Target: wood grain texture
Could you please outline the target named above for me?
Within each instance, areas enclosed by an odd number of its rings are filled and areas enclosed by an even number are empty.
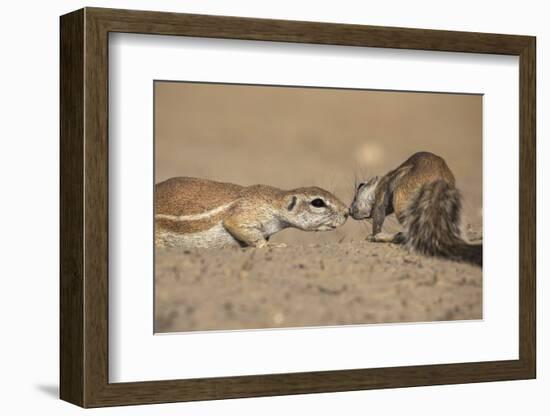
[[[61,17],[61,329],[61,398],[75,404],[89,407],[325,392],[534,378],[536,373],[535,296],[535,200],[535,38],[523,36],[410,29],[167,13],[88,8]],[[520,338],[519,360],[352,370],[127,383],[108,383],[108,67],[108,32],[117,32],[340,45],[515,55],[520,57]]]
[[[84,322],[83,307],[84,301],[83,278],[84,233],[83,222],[84,212],[82,208],[84,195],[83,176],[84,164],[83,149],[84,127],[83,97],[84,87],[83,69],[84,65],[84,11],[78,11],[61,19],[60,26],[60,144],[60,398],[82,406],[85,402],[83,389],[85,370],[82,352],[84,344]]]
[[[375,47],[497,54],[519,54],[529,41],[529,37],[523,36],[451,31],[400,28],[388,27],[280,20],[157,12],[91,8],[86,8],[87,15],[93,15],[93,19],[98,21],[105,30],[117,32],[216,38],[258,40],[269,41]]]
[[[536,41],[533,37],[528,45],[523,49],[520,55],[520,150],[520,222],[519,227],[520,233],[519,289],[520,320],[519,318],[520,359],[528,369],[532,378],[536,378]]]
[[[84,391],[85,395],[85,407],[96,401],[108,379],[108,33],[100,28],[100,22],[85,10],[86,24],[84,57],[86,64],[84,69],[85,87],[84,99],[85,103],[84,157],[85,161],[84,182],[85,186],[84,207],[85,214],[84,227],[85,232],[84,279],[85,296],[84,311],[85,315],[84,330],[86,339],[84,353],[86,368]]]

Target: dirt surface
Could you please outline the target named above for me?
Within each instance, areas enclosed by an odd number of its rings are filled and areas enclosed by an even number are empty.
[[[156,313],[156,332],[178,332],[200,330],[217,330],[381,323],[482,319],[482,273],[478,267],[408,254],[399,246],[388,244],[377,244],[364,241],[353,241],[340,243],[296,246],[282,248],[209,250],[201,249],[181,251],[157,248]]]
[[[191,176],[245,185],[264,184],[289,189],[305,186],[319,186],[334,193],[345,203],[351,203],[356,182],[372,175],[383,175],[417,151],[430,151],[443,157],[454,174],[463,197],[463,221],[465,232],[472,241],[480,241],[482,231],[482,97],[474,95],[389,92],[159,82],[155,84],[155,133],[156,183],[174,176]],[[480,319],[482,311],[482,271],[474,266],[412,255],[395,245],[367,243],[365,238],[370,231],[370,223],[349,219],[345,225],[333,231],[316,233],[287,229],[271,237],[271,243],[285,243],[288,247],[277,249],[179,250],[157,249],[155,273],[155,311],[156,331],[161,332],[427,321]],[[384,223],[384,232],[396,232],[401,229],[393,215]]]

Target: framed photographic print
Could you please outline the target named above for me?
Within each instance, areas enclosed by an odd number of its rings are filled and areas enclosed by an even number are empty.
[[[61,16],[61,399],[85,407],[92,407],[523,379],[536,377],[535,291],[535,37],[90,8]]]

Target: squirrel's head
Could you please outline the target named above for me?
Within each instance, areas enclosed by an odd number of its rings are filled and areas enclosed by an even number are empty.
[[[354,198],[349,211],[352,217],[357,220],[372,218],[372,211],[375,201],[375,192],[380,179],[377,175],[366,181],[359,184],[356,190]]]
[[[335,196],[329,192],[320,188],[314,187],[308,187],[306,188],[300,188],[287,192],[284,198],[284,209],[286,221],[295,227],[305,231],[325,231],[334,229],[344,224],[348,215],[348,207]]]

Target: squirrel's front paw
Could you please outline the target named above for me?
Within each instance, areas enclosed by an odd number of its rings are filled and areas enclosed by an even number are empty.
[[[374,235],[369,235],[366,237],[366,241],[371,242],[377,242],[376,236]]]
[[[287,246],[287,244],[283,243],[268,243],[267,246],[271,248],[286,248]]]
[[[253,245],[253,247],[258,248],[263,248],[268,246],[268,242],[266,240],[262,240]]]
[[[256,248],[284,248],[288,246],[284,243],[270,243],[266,241],[262,241],[253,246]]]

